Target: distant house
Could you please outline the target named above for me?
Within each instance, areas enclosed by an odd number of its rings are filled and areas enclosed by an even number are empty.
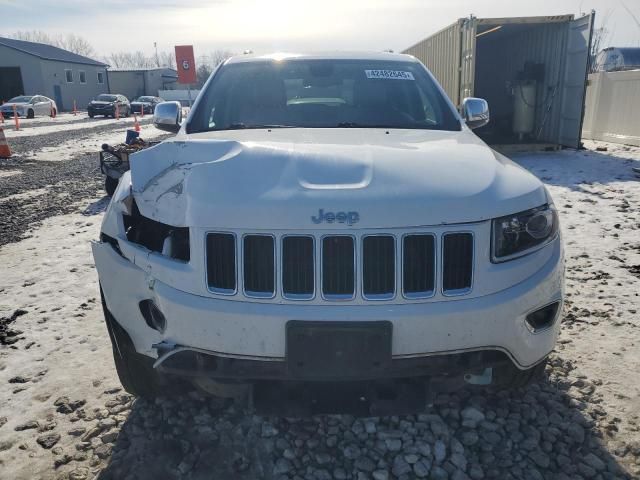
[[[85,108],[89,101],[100,93],[108,93],[109,89],[106,71],[107,64],[50,45],[0,37],[0,100],[7,100],[13,96],[39,94],[47,96],[55,100],[59,110],[72,110],[74,100],[79,108]]]
[[[170,68],[160,67],[158,68],[122,69],[109,69],[108,72],[110,89],[110,93],[125,95],[131,100],[144,95],[155,96],[159,96],[159,90],[169,90],[174,89],[177,81],[177,71]]]
[[[609,47],[601,51],[596,58],[597,71],[616,71],[640,69],[640,48],[630,47]]]

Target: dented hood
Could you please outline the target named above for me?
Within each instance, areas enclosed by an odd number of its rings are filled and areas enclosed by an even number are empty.
[[[131,177],[133,193],[142,215],[171,225],[227,229],[316,229],[399,227],[475,222],[528,209],[546,203],[546,193],[540,181],[525,170],[489,148],[470,131],[453,132],[413,130],[355,129],[289,129],[224,131],[179,136],[131,156]],[[346,223],[314,223],[312,216],[318,217],[320,208],[326,213],[357,212],[359,221],[351,227]]]

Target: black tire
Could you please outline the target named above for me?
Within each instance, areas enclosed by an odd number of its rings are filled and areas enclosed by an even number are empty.
[[[547,358],[530,368],[522,371],[513,365],[509,365],[508,367],[501,367],[495,370],[496,379],[495,384],[498,388],[508,388],[513,389],[522,388],[542,380],[544,376],[544,372],[547,362]]]
[[[116,189],[118,185],[119,180],[115,178],[106,175],[105,180],[105,190],[108,196],[112,196],[114,194]]]
[[[131,113],[129,108],[127,108],[126,111],[125,117],[127,118],[129,117]]]
[[[121,384],[128,393],[151,400],[158,396],[160,389],[160,379],[158,374],[153,368],[153,359],[137,353],[129,335],[116,321],[107,308],[101,290],[101,297],[105,320],[111,341],[115,365]]]
[[[94,114],[92,113],[90,113],[88,114],[89,118],[94,118]]]
[[[34,111],[31,109],[29,109],[27,113],[27,118],[29,119],[33,119],[35,116]]]

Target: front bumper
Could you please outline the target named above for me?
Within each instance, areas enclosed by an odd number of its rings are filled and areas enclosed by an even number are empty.
[[[114,115],[115,113],[115,108],[113,107],[95,107],[89,106],[87,110],[88,114],[99,115]]]
[[[347,321],[352,322],[387,321],[392,323],[391,357],[394,362],[399,361],[477,352],[500,352],[519,369],[530,368],[547,356],[554,347],[559,327],[557,317],[549,328],[536,332],[530,331],[525,321],[526,314],[552,302],[563,300],[564,261],[560,239],[547,246],[554,251],[534,275],[515,285],[490,295],[443,302],[400,304],[340,305],[297,305],[232,301],[189,294],[171,287],[155,279],[152,271],[145,271],[121,256],[108,243],[93,243],[93,252],[107,307],[131,338],[137,352],[158,359],[158,345],[182,351],[198,352],[216,361],[231,359],[264,363],[265,368],[275,367],[276,377],[287,376],[286,370],[278,370],[286,361],[286,326],[289,321]],[[166,328],[162,334],[148,326],[138,307],[139,301],[152,299],[167,318]]]

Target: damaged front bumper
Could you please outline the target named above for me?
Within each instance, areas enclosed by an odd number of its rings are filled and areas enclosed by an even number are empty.
[[[131,338],[137,352],[154,359],[157,370],[185,377],[203,377],[243,381],[267,379],[274,380],[395,378],[446,373],[481,375],[485,369],[509,363],[519,369],[531,368],[545,358],[554,347],[559,326],[559,308],[550,327],[534,332],[525,323],[527,313],[553,302],[561,303],[563,287],[563,259],[560,241],[549,247],[554,249],[548,260],[534,275],[514,286],[490,295],[444,302],[372,305],[298,305],[234,301],[191,294],[172,287],[156,279],[148,262],[129,261],[108,242],[93,243],[93,252],[107,308]],[[330,371],[325,375],[293,368],[287,346],[287,329],[291,322],[378,324],[386,322],[390,325],[389,360],[378,369],[365,368],[355,372]],[[151,327],[141,312],[140,303],[151,299],[167,319],[162,331]],[[181,277],[189,265],[168,261],[166,266],[176,264],[175,276]],[[128,244],[121,241],[121,247],[126,251]],[[373,360],[376,354],[369,352]]]

